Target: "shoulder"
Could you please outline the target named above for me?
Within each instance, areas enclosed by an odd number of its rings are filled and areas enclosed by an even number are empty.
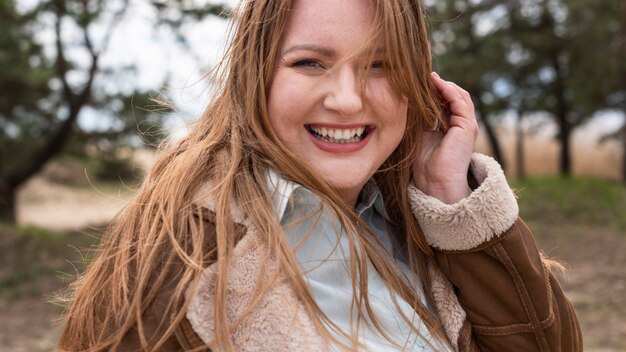
[[[265,346],[267,350],[314,351],[323,351],[325,344],[304,306],[289,284],[281,276],[277,261],[268,248],[266,241],[253,224],[233,205],[232,211],[234,234],[227,234],[235,237],[235,245],[226,261],[228,274],[222,283],[227,294],[220,308],[215,305],[220,301],[218,283],[221,274],[219,264],[222,259],[218,258],[203,270],[195,286],[187,290],[188,305],[184,321],[180,326],[179,339],[193,347],[207,346],[211,348],[219,328],[215,319],[217,309],[224,309],[225,316],[235,328],[232,334],[235,350],[256,350],[260,346]],[[204,194],[200,202],[195,203],[197,217],[203,221],[209,233],[215,237],[216,225],[215,203],[209,194]],[[259,286],[265,287],[260,294]]]

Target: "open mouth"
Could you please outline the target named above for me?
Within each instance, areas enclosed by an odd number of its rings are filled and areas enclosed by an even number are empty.
[[[322,127],[311,125],[307,125],[306,127],[311,134],[317,139],[328,143],[341,144],[354,143],[359,142],[366,138],[371,129],[369,126],[362,126],[357,128],[343,129]]]

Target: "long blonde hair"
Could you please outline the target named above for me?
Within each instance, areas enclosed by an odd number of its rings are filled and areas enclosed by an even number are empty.
[[[352,242],[350,253],[354,292],[353,303],[360,321],[367,315],[380,331],[380,325],[370,309],[367,291],[366,259],[369,259],[393,291],[412,305],[434,336],[443,341],[447,341],[438,319],[422,304],[415,291],[405,282],[367,234],[366,226],[348,203],[301,159],[284,146],[271,129],[267,111],[267,94],[274,68],[279,43],[291,9],[292,0],[257,0],[242,2],[231,27],[230,45],[216,73],[218,93],[188,136],[164,149],[134,198],[117,216],[105,231],[96,256],[84,274],[73,284],[67,321],[59,346],[60,350],[115,350],[130,329],[136,329],[143,349],[158,350],[173,334],[178,324],[184,319],[188,302],[185,292],[194,288],[203,269],[213,263],[217,266],[215,308],[215,343],[232,352],[232,327],[227,322],[225,308],[228,267],[237,239],[230,206],[235,203],[265,240],[270,256],[276,259],[280,272],[300,273],[293,250],[284,238],[282,229],[272,210],[273,204],[265,182],[268,169],[276,170],[285,178],[299,183],[319,196],[325,206],[335,214]],[[375,179],[385,196],[386,207],[399,241],[405,248],[410,268],[419,275],[430,300],[429,279],[425,269],[425,258],[432,254],[411,211],[407,191],[411,177],[411,161],[419,147],[421,131],[440,125],[442,121],[442,107],[436,90],[430,80],[431,64],[424,14],[418,0],[370,0],[375,10],[373,33],[384,42],[389,83],[396,92],[407,99],[409,106],[407,130],[401,143],[376,174]],[[334,326],[316,305],[301,274],[281,275],[275,272],[274,278],[287,280],[323,337],[350,349],[358,348],[358,336],[349,336],[352,345],[340,344],[328,330]],[[143,315],[166,285],[172,294],[164,312],[157,341],[145,335]],[[200,188],[208,182],[211,186],[211,194],[215,202],[214,230],[207,233],[193,201]],[[270,280],[257,285],[259,296],[276,282]]]

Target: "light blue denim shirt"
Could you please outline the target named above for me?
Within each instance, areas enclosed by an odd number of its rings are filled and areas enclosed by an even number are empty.
[[[356,314],[350,314],[352,303],[352,282],[349,265],[350,261],[349,240],[335,216],[325,208],[319,215],[320,200],[317,196],[301,185],[287,181],[271,171],[268,177],[268,190],[273,197],[276,214],[284,228],[286,237],[294,250],[314,299],[322,311],[345,332],[351,332],[356,322]],[[369,301],[374,313],[387,334],[399,345],[404,347],[400,349],[389,342],[376,330],[360,326],[360,340],[368,351],[434,351],[425,340],[430,341],[440,352],[449,350],[435,341],[418,315],[407,302],[400,297],[396,296],[400,308],[407,317],[412,318],[415,325],[419,327],[421,337],[411,331],[410,327],[397,310],[391,298],[393,294],[371,263],[367,259]],[[391,259],[396,262],[408,281],[416,290],[425,304],[423,289],[419,278],[411,272],[403,261],[401,253],[394,249],[386,224],[383,198],[380,191],[371,179],[362,189],[356,209],[361,218],[369,225],[373,233],[381,243]],[[334,334],[338,338],[347,343],[340,335]]]

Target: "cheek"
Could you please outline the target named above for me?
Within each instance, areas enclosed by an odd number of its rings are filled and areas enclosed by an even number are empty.
[[[300,113],[298,110],[298,105],[293,103],[299,100],[297,93],[290,89],[285,85],[281,85],[279,81],[275,81],[272,88],[269,93],[268,102],[268,110],[269,120],[271,127],[278,138],[282,142],[287,145],[292,144],[296,139],[298,131]]]
[[[395,130],[395,137],[396,141],[394,149],[400,144],[405,135],[406,130],[407,126],[407,113],[406,109],[402,109],[404,110],[399,111],[399,116],[397,119],[397,126]]]
[[[392,145],[389,146],[394,150],[401,142],[404,137],[406,131],[408,118],[408,109],[407,104],[402,101],[396,99],[392,99],[387,106],[387,117],[388,115],[387,123],[390,133],[388,136]]]
[[[279,76],[274,79],[268,95],[268,114],[270,123],[275,133],[280,136],[280,130],[282,126],[284,126],[289,115],[285,114],[289,108],[288,104],[290,100],[289,91],[281,88],[284,87]]]
[[[271,126],[278,137],[285,144],[301,143],[301,140],[306,133],[304,125],[319,101],[316,89],[315,81],[294,73],[288,70],[279,68],[274,77],[268,95],[268,112]]]
[[[376,107],[378,111],[386,116],[402,116],[406,119],[407,105],[407,100],[404,96],[399,96],[393,92],[386,79],[373,79],[369,85],[367,91],[366,90],[368,100]]]
[[[395,136],[399,135],[400,139],[404,134],[406,128],[408,116],[408,106],[406,100],[401,97],[398,97],[387,89],[384,94],[378,95],[375,99],[375,106],[378,110],[377,114],[380,116],[384,116],[384,123],[392,129]]]

